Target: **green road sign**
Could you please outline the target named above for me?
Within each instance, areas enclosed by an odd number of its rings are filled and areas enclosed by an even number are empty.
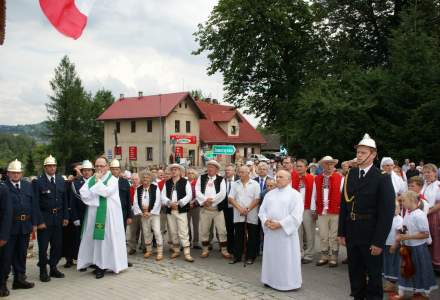
[[[208,159],[214,159],[214,155],[215,156],[213,152],[211,151],[205,151],[204,154],[205,158]]]
[[[235,154],[236,150],[236,148],[232,145],[213,145],[212,148],[213,153],[216,155],[231,155]]]

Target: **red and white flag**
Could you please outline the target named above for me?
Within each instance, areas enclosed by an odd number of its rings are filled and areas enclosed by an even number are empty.
[[[89,13],[95,1],[96,0],[39,0],[41,9],[52,24],[58,31],[65,35],[74,39],[78,39],[81,35],[87,23]]]

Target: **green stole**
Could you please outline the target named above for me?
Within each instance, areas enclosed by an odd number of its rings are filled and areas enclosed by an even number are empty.
[[[105,230],[105,225],[107,210],[107,198],[100,196],[99,197],[99,205],[97,209],[94,230],[93,235],[93,239],[96,240],[104,240]],[[96,177],[92,176],[88,182],[88,186],[89,190],[92,187],[96,184]],[[112,176],[111,172],[106,179],[103,182],[104,185],[107,185],[107,183]]]

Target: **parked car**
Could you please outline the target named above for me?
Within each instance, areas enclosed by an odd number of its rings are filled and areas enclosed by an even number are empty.
[[[260,161],[269,162],[270,160],[268,158],[261,154],[252,154],[248,156],[248,159],[253,161],[257,160]]]

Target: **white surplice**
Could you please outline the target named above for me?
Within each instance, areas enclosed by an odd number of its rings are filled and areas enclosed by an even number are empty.
[[[302,284],[301,263],[301,257],[298,230],[302,222],[303,212],[304,208],[301,194],[290,186],[283,188],[277,188],[267,193],[260,208],[259,215],[264,232],[264,244],[261,281],[273,288],[279,290],[290,290],[300,288]],[[274,230],[270,229],[264,225],[267,219],[274,221],[280,222],[281,228]]]
[[[87,205],[87,211],[85,215],[84,227],[78,256],[77,269],[85,268],[93,264],[102,269],[107,269],[117,273],[128,268],[128,262],[126,248],[126,243],[121,204],[119,196],[119,192],[118,179],[112,175],[105,186],[104,182],[111,172],[107,172],[94,186],[88,189],[88,179],[80,190],[81,198],[83,202]],[[107,211],[106,216],[104,240],[94,240],[93,235],[96,219],[96,215],[99,204],[99,196],[107,198]]]

